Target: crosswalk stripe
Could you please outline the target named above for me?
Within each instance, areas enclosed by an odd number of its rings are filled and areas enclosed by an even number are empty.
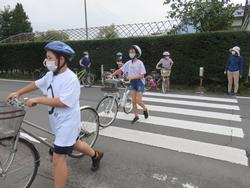
[[[157,125],[166,127],[170,127],[183,129],[208,133],[235,137],[244,138],[244,134],[242,129],[241,128],[231,127],[220,125],[210,124],[191,121],[173,119],[160,117],[153,116],[149,116],[149,118],[148,119],[144,119],[143,115],[139,115],[139,122],[152,125]],[[132,120],[134,116],[133,114],[126,114],[122,112],[118,112],[116,117],[117,119],[126,120]],[[100,113],[99,116],[106,116],[102,113]]]
[[[240,115],[226,113],[214,112],[208,111],[196,110],[181,108],[167,107],[163,106],[147,105],[147,107],[150,111],[154,111],[168,113],[180,114],[184,115],[201,117],[217,119],[232,121],[234,121],[241,122],[242,120],[240,116]]]
[[[151,146],[163,148],[180,152],[182,152],[202,156],[214,159],[225,161],[242,165],[247,166],[248,164],[248,159],[244,150],[230,147],[196,141],[180,138],[169,136],[140,131],[122,128],[111,126],[107,128],[100,131],[100,135],[117,139],[127,141],[143,144]]]
[[[153,102],[161,103],[172,104],[184,105],[200,107],[213,108],[219,109],[236,110],[240,110],[239,106],[233,105],[218,104],[214,103],[197,102],[189,101],[179,100],[165,99],[157,98],[143,97],[143,99],[144,101]]]
[[[144,95],[150,96],[154,96],[170,98],[178,98],[187,99],[202,100],[209,101],[220,102],[237,103],[238,103],[237,99],[222,98],[214,97],[198,96],[192,95],[188,95],[172,94],[167,94],[151,92],[145,92]]]

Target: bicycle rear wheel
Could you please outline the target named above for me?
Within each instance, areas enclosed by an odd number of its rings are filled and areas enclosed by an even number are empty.
[[[0,187],[22,188],[26,188],[30,187],[36,176],[38,168],[40,164],[40,157],[38,152],[32,143],[22,138],[19,138],[19,140],[17,144],[17,149],[13,160],[10,167],[4,176],[0,176]],[[7,161],[10,156],[10,152],[13,151],[13,147],[15,140],[12,138],[8,138],[4,139],[0,139],[0,158],[1,164],[6,165],[7,165]]]
[[[118,110],[118,105],[117,100],[113,97],[115,96],[105,96],[98,104],[96,110],[99,116],[100,126],[103,127],[107,127],[113,123],[116,117]]]
[[[94,83],[95,79],[93,74],[89,73],[89,74],[86,79],[87,83],[87,84],[90,88]]]
[[[80,140],[86,143],[92,147],[93,147],[98,137],[99,131],[99,118],[97,113],[93,108],[89,107],[82,107],[81,110],[81,130],[79,136],[79,140]],[[72,151],[74,152],[68,156],[70,156],[76,158],[82,157],[83,155],[83,154],[76,151]]]
[[[165,94],[167,91],[166,78],[164,76],[162,79],[162,92]]]
[[[150,75],[149,75],[145,77],[145,90],[147,91],[151,90],[152,86],[151,85],[151,80],[154,78]]]

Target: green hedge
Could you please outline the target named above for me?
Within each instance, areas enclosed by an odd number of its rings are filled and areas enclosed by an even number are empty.
[[[236,45],[241,47],[241,53],[244,58],[244,73],[245,79],[248,72],[250,45],[250,32],[215,32],[213,33],[204,33],[183,35],[133,38],[107,40],[85,41],[70,41],[66,43],[70,44],[76,51],[77,55],[72,64],[73,67],[79,67],[78,62],[83,51],[89,51],[90,53],[93,65],[92,70],[96,75],[100,75],[100,70],[101,64],[104,64],[105,69],[114,68],[115,54],[118,51],[122,51],[125,55],[125,59],[128,59],[127,54],[128,47],[132,44],[137,44],[142,48],[143,52],[142,58],[148,73],[155,69],[156,64],[162,56],[162,52],[165,50],[169,50],[173,59],[175,64],[173,68],[172,77],[172,82],[175,84],[191,85],[198,84],[199,67],[202,66],[205,68],[205,82],[210,83],[216,82],[221,83],[225,81],[225,77],[223,73],[227,58],[229,54],[228,49]],[[38,42],[34,43],[28,42],[29,43],[9,44],[0,44],[0,71],[17,69],[23,71],[31,71],[42,66],[43,59],[46,57],[43,48],[46,43]]]

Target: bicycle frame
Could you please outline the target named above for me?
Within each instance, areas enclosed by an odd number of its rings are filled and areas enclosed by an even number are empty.
[[[80,80],[85,76],[86,72],[86,70],[84,69],[80,71],[77,73],[78,80],[79,79]]]
[[[119,92],[113,93],[105,93],[105,96],[111,96],[115,97],[113,98],[111,106],[113,107],[114,103],[114,102],[116,99],[118,103],[118,107],[125,107],[126,100],[128,96],[130,91],[129,90],[127,86],[124,90],[124,93],[123,91],[121,95]],[[122,99],[121,97],[122,94]]]

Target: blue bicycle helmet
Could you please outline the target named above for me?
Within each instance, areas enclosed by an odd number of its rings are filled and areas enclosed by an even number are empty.
[[[122,52],[117,52],[116,55],[117,57],[122,56],[123,56]]]
[[[68,45],[62,42],[58,41],[52,41],[54,42],[49,42],[44,48],[47,52],[48,50],[56,53],[60,55],[66,56],[69,60],[70,61],[74,58],[75,54],[75,51]]]

